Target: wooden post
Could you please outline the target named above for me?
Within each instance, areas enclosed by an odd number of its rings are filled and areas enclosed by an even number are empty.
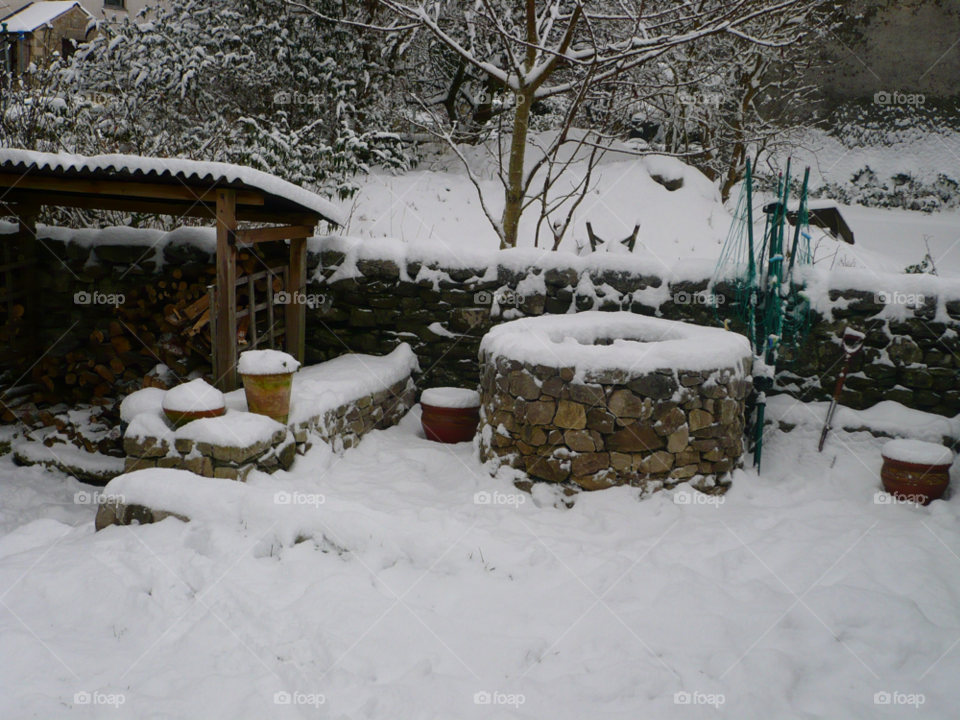
[[[38,242],[36,233],[37,219],[41,208],[31,205],[20,205],[18,209],[19,229],[18,248],[23,260],[30,263],[24,268],[25,272],[20,277],[26,322],[22,326],[29,329],[23,346],[31,356],[39,356],[41,351],[38,332],[39,322],[39,266]]]
[[[305,307],[303,294],[306,288],[306,239],[298,238],[290,240],[289,287],[287,291],[291,295],[290,303],[287,307],[286,324],[286,331],[287,351],[303,364],[305,352]]]
[[[236,280],[236,204],[235,191],[227,189],[218,189],[216,197],[217,215],[217,288],[216,327],[217,335],[215,339],[217,366],[214,370],[218,388],[225,392],[234,391],[238,386],[236,369],[237,357]]]

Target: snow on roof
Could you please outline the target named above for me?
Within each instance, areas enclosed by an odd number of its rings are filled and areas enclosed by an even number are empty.
[[[218,183],[238,184],[252,188],[302,206],[303,210],[319,214],[325,219],[338,225],[343,225],[345,220],[343,212],[329,201],[310,191],[267,173],[248,167],[226,163],[198,161],[175,158],[144,157],[131,155],[104,155],[88,157],[64,153],[56,154],[22,150],[0,148],[0,171],[12,169],[22,173],[34,168],[44,173],[66,173],[76,175],[107,173],[133,176],[137,180],[148,180],[176,178],[185,183],[201,183],[206,189]]]
[[[12,14],[0,21],[6,23],[8,32],[32,32],[56,19],[75,6],[79,6],[88,16],[92,17],[82,6],[78,0],[70,1],[40,2],[33,3]]]

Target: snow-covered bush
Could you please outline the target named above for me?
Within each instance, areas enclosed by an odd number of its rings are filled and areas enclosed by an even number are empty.
[[[3,144],[31,149],[68,151],[83,154],[113,152],[219,161],[249,165],[330,196],[349,197],[356,189],[351,177],[373,163],[404,169],[411,160],[389,125],[392,75],[389,51],[348,26],[289,11],[283,0],[219,0],[213,3],[190,0],[172,0],[149,17],[126,18],[114,24],[101,24],[93,41],[80,47],[67,65],[58,60],[49,68],[34,68],[20,80],[3,105]],[[337,3],[323,2],[325,11],[337,15]]]

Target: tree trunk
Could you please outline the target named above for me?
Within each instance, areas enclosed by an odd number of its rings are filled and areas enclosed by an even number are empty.
[[[530,107],[533,93],[517,95],[517,107],[512,132],[505,198],[505,205],[502,217],[503,236],[501,240],[501,249],[517,246],[519,220],[521,216],[524,193],[524,163],[528,131]]]

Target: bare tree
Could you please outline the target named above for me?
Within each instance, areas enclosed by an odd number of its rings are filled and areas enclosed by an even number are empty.
[[[508,0],[424,0],[419,5],[397,0],[378,0],[393,15],[390,24],[376,26],[366,22],[367,13],[359,12],[355,23],[379,31],[414,34],[423,30],[448,56],[457,60],[450,65],[457,68],[442,101],[450,109],[469,75],[509,96],[504,105],[510,110],[509,150],[506,157],[504,207],[501,217],[493,224],[503,247],[515,246],[530,175],[540,168],[524,168],[533,105],[558,96],[574,96],[616,84],[641,67],[680,47],[718,35],[734,36],[748,43],[776,47],[789,45],[803,34],[804,18],[817,0],[703,0],[695,3],[666,0],[609,0],[588,4],[581,0],[525,0],[519,3]],[[770,17],[790,18],[790,23],[767,23]],[[309,10],[309,5],[293,0],[287,2]]]

